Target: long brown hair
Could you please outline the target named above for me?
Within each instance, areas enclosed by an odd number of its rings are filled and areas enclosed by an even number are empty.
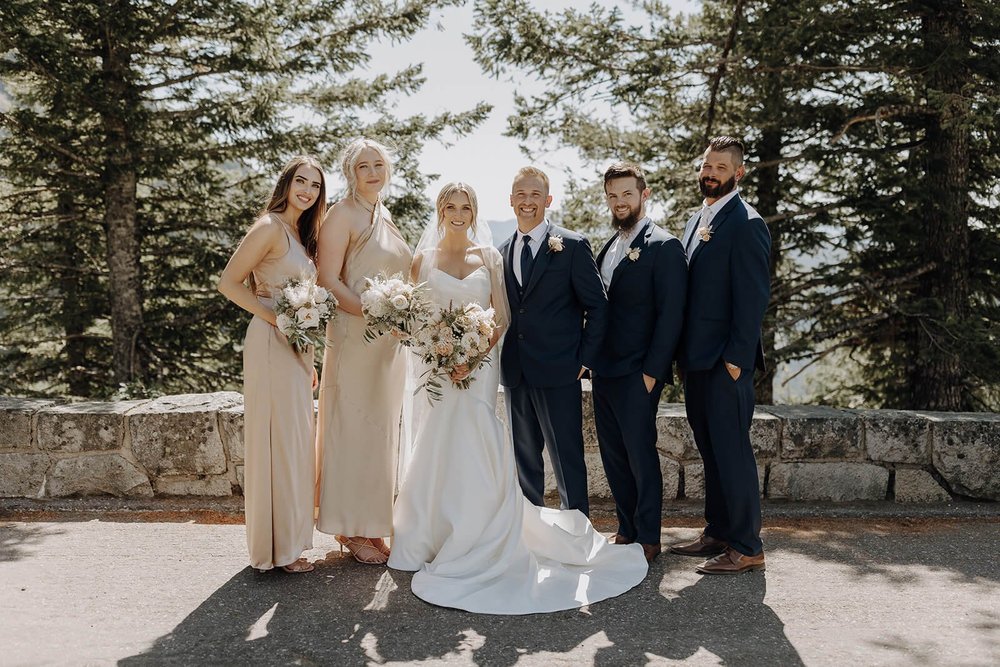
[[[303,211],[298,220],[296,225],[299,236],[308,256],[315,261],[317,257],[319,228],[326,212],[326,192],[324,171],[318,160],[314,156],[300,155],[292,158],[282,169],[269,200],[261,214],[272,212],[280,213],[286,210],[289,193],[294,174],[298,168],[305,165],[317,169],[320,173],[320,190],[316,200],[309,208]]]

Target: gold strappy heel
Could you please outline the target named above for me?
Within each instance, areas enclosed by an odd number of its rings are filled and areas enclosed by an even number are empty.
[[[384,552],[372,542],[371,538],[361,538],[359,539],[336,535],[335,540],[343,546],[346,546],[348,550],[357,562],[364,564],[382,565],[388,561],[388,554]]]

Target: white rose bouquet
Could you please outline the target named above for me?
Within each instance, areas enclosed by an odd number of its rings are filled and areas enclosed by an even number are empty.
[[[311,346],[323,344],[325,337],[325,328],[328,322],[335,317],[338,304],[336,297],[326,289],[315,284],[314,278],[291,278],[284,284],[275,297],[276,326],[281,333],[285,335],[292,347],[299,353],[305,352]]]
[[[387,333],[393,333],[403,345],[412,345],[412,335],[421,328],[430,315],[431,307],[424,285],[411,283],[403,279],[401,273],[390,276],[380,274],[372,279],[366,279],[367,286],[360,296],[362,311],[366,321],[365,340],[370,342]]]
[[[461,389],[467,389],[475,379],[471,374],[462,380],[455,382],[451,380],[450,374],[457,366],[466,365],[471,370],[483,363],[490,363],[486,353],[496,326],[494,309],[482,309],[479,304],[471,303],[437,310],[415,335],[415,351],[429,368],[424,374],[425,380],[419,389],[425,389],[431,402],[441,398],[441,378],[446,379]]]

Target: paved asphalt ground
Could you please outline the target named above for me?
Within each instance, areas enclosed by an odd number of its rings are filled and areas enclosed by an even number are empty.
[[[231,504],[209,512],[158,506],[34,505],[28,501],[0,501],[0,665],[294,664],[303,665],[405,664],[556,665],[624,665],[685,663],[703,665],[1000,665],[1000,505],[958,503],[930,509],[901,508],[890,503],[864,506],[765,506],[767,571],[732,577],[703,577],[693,572],[697,560],[664,554],[654,564],[646,581],[621,597],[575,611],[518,617],[486,616],[429,606],[409,593],[410,574],[355,563],[339,554],[331,538],[317,533],[316,548],[307,554],[318,566],[312,574],[257,573],[245,564],[244,530]],[[696,506],[668,512],[662,537],[665,543],[696,536],[700,523]],[[613,530],[607,514],[596,514],[598,528]]]

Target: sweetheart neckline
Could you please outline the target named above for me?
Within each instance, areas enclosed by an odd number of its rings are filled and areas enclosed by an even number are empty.
[[[451,278],[456,281],[463,282],[473,275],[481,269],[486,269],[487,267],[485,265],[481,265],[468,274],[463,278],[459,278],[437,267],[433,269]]]

